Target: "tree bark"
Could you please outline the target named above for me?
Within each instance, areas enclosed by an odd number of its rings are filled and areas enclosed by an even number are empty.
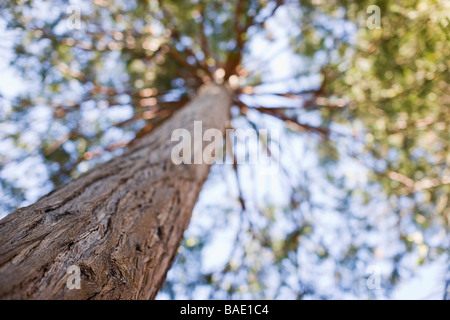
[[[203,122],[203,131],[213,127],[224,131],[231,103],[230,93],[225,87],[215,84],[203,85],[193,100],[155,131],[141,140],[128,152],[94,168],[77,179],[43,197],[34,204],[17,210],[0,221],[0,298],[5,299],[153,299],[164,282],[166,274],[174,260],[184,232],[188,225],[195,202],[209,171],[208,164],[173,164],[171,160],[171,149],[177,142],[170,141],[173,129],[186,128],[193,136],[194,120]],[[77,265],[81,271],[81,289],[70,289],[65,285],[69,276],[67,272],[70,265]]]

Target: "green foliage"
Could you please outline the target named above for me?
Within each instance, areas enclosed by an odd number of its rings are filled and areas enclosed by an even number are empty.
[[[244,166],[235,168],[234,184],[230,186],[228,169],[215,168],[205,191],[227,184],[228,193],[222,195],[228,202],[222,203],[216,193],[207,207],[200,200],[193,222],[163,292],[171,297],[198,297],[204,289],[210,298],[326,298],[352,295],[372,298],[387,295],[411,266],[404,262],[408,256],[421,265],[448,253],[450,174],[449,167],[449,77],[450,59],[448,2],[428,0],[402,1],[376,1],[381,11],[381,29],[366,28],[368,1],[190,0],[80,1],[81,30],[67,28],[69,1],[27,0],[0,3],[1,23],[5,22],[11,39],[11,68],[19,76],[24,87],[13,97],[0,97],[0,169],[1,211],[11,210],[25,200],[29,201],[115,155],[158,126],[186,103],[203,82],[237,79],[234,101],[232,126],[258,129],[282,123],[285,129],[279,141],[282,167],[276,178],[257,185],[260,178]],[[290,60],[292,78],[279,81],[270,66],[275,57],[255,63],[255,41],[268,42],[268,51],[279,44],[277,36],[286,25],[287,47],[282,50]],[[366,265],[384,262],[390,266],[383,276],[383,293],[379,295],[365,288]],[[214,255],[225,261],[218,267],[208,269],[205,253],[220,231],[229,232],[228,249]],[[46,173],[34,188],[23,182],[23,176],[38,171],[40,165]],[[278,98],[276,108],[263,98]],[[282,84],[283,92],[270,89],[273,84]],[[279,11],[282,25],[274,26]],[[38,195],[26,195],[32,189],[41,191]],[[261,143],[268,149],[268,143],[261,136]]]
[[[383,186],[384,192],[390,197],[392,210],[397,211],[399,215],[410,215],[410,219],[415,220],[418,234],[422,234],[435,223],[448,227],[450,214],[448,195],[450,191],[449,161],[450,119],[449,81],[450,58],[448,26],[450,22],[448,3],[437,1],[414,1],[398,3],[394,1],[376,2],[381,8],[381,29],[359,28],[356,52],[351,58],[349,62],[345,61],[331,66],[329,73],[339,73],[339,81],[331,82],[327,87],[327,93],[349,98],[348,113],[334,112],[330,117],[362,124],[361,129],[357,134],[365,140],[364,151],[373,156],[372,164],[366,163],[373,168],[372,179]],[[419,248],[420,254],[419,261],[423,262],[438,255],[445,243],[434,246],[427,244],[426,236],[414,246],[406,244],[408,251]],[[368,3],[358,2],[358,9],[354,12],[362,12]],[[402,238],[412,232],[405,229],[399,230]],[[351,18],[358,22],[358,18],[353,12]]]

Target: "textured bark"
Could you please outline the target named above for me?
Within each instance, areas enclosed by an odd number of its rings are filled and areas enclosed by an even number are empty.
[[[172,263],[189,222],[196,199],[209,172],[209,166],[205,164],[174,165],[170,159],[172,147],[178,142],[171,142],[172,131],[177,128],[185,128],[193,134],[194,120],[203,121],[203,131],[209,128],[224,130],[231,102],[230,95],[226,87],[210,84],[201,88],[196,98],[151,134],[141,140],[128,152],[94,168],[77,179],[45,196],[29,207],[18,209],[0,221],[0,299],[153,299],[163,284],[166,274]],[[67,270],[70,265],[78,265],[81,270],[81,289],[67,289],[66,282],[68,277]]]

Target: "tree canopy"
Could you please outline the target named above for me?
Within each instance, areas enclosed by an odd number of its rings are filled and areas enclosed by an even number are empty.
[[[194,96],[201,84],[213,81],[229,84],[234,89],[231,128],[281,129],[277,142],[279,173],[265,176],[259,165],[215,165],[198,202],[191,225],[161,297],[262,298],[295,298],[388,297],[400,279],[408,279],[419,265],[448,257],[450,173],[449,131],[450,5],[449,1],[420,0],[410,1],[379,1],[380,29],[367,27],[369,1],[211,0],[58,1],[28,0],[0,3],[3,44],[0,49],[10,63],[7,70],[21,87],[0,89],[0,208],[4,214],[33,200],[120,153],[168,119]],[[381,272],[381,290],[371,290],[367,285],[371,265]],[[268,137],[258,136],[262,145],[269,151]]]

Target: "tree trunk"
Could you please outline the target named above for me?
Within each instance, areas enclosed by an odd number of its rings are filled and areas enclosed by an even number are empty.
[[[77,179],[43,197],[34,204],[17,210],[0,221],[0,298],[5,299],[153,299],[163,284],[166,274],[172,264],[189,222],[194,204],[210,170],[207,164],[187,164],[175,165],[171,160],[171,149],[177,142],[170,141],[173,129],[186,128],[193,136],[194,120],[203,121],[203,129],[216,128],[223,132],[228,119],[231,100],[228,90],[222,86],[210,84],[202,87],[195,98],[159,128],[141,140],[130,150],[123,155],[97,166]],[[79,266],[81,273],[81,289],[70,289],[66,284],[69,277],[68,268],[72,265]]]

